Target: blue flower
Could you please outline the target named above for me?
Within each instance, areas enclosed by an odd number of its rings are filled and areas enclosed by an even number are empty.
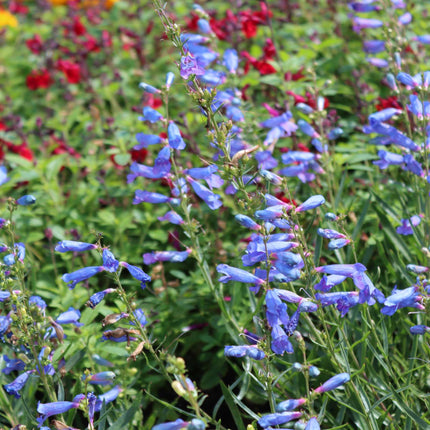
[[[151,277],[144,272],[143,270],[136,266],[131,265],[128,263],[124,262],[120,262],[120,265],[124,267],[128,270],[132,277],[136,279],[141,282],[141,287],[144,288],[146,287],[146,283],[151,281]]]
[[[225,346],[224,351],[225,356],[230,357],[235,357],[240,358],[246,356],[256,360],[262,360],[265,356],[264,352],[254,346],[246,345],[241,345],[239,346]]]
[[[97,399],[95,407],[95,411],[99,412],[101,410],[103,403],[107,404],[115,400],[118,396],[123,390],[119,385],[118,385],[113,388],[105,393],[98,396]]]
[[[341,313],[341,316],[344,317],[351,307],[356,306],[359,302],[359,294],[356,290],[351,292],[338,292],[322,294],[318,293],[315,296],[316,299],[320,301],[323,307],[335,304],[337,308]]]
[[[43,424],[46,419],[54,415],[65,413],[71,409],[77,409],[79,406],[83,395],[80,395],[75,397],[74,401],[70,402],[71,401],[63,401],[48,403],[43,404],[39,402],[37,407],[37,411],[40,415],[37,419],[39,426]]]
[[[186,249],[188,250],[180,252],[178,251],[160,251],[149,253],[143,254],[143,258],[144,264],[148,265],[153,264],[157,262],[164,262],[168,261],[173,262],[182,262],[186,260],[191,253],[191,249]]]
[[[384,302],[384,306],[381,310],[381,313],[385,315],[391,316],[399,309],[406,307],[410,307],[417,308],[423,310],[424,306],[419,302],[422,300],[422,296],[420,295],[418,286],[412,286],[401,291],[396,288],[395,287],[391,294]]]
[[[156,135],[147,134],[141,133],[137,133],[135,137],[138,142],[138,145],[133,146],[133,149],[138,150],[145,148],[146,148],[151,145],[154,145],[159,144],[163,142],[163,140],[160,136]]]
[[[112,292],[117,291],[113,288],[109,288],[102,291],[96,293],[92,295],[86,304],[88,306],[91,308],[95,308],[95,306],[101,302],[107,294]]]
[[[320,430],[320,426],[318,422],[316,417],[312,417],[308,422],[304,430]]]
[[[323,393],[336,389],[350,380],[350,375],[347,373],[343,373],[336,375],[325,382],[319,387],[314,390],[314,392],[319,393]]]
[[[306,201],[297,207],[296,206],[295,212],[300,212],[310,210],[318,207],[324,204],[325,202],[325,198],[321,195],[315,195],[306,200]]]
[[[228,49],[224,51],[223,60],[223,62],[225,66],[230,73],[235,74],[238,67],[239,62],[239,58],[236,50],[234,49]]]
[[[113,253],[106,248],[104,248],[102,256],[103,256],[103,266],[105,270],[111,272],[115,272],[118,270],[119,262],[114,256]]]
[[[224,274],[219,280],[219,282],[226,283],[230,281],[234,281],[246,283],[252,283],[258,285],[264,284],[264,280],[263,280],[248,272],[244,270],[229,266],[225,264],[221,264],[217,266],[217,272]]]
[[[100,272],[106,269],[102,266],[91,266],[83,268],[71,273],[67,273],[62,276],[63,281],[69,284],[69,289],[73,289],[76,285],[76,284],[89,278],[95,275]]]
[[[188,426],[188,422],[186,422],[181,419],[177,419],[176,421],[172,422],[168,422],[156,425],[151,429],[153,430],[179,430],[187,427]]]
[[[162,92],[158,89],[144,82],[142,82],[139,84],[139,88],[143,89],[146,92],[152,94],[158,94]]]
[[[19,371],[24,370],[24,369],[26,365],[22,360],[18,359],[10,359],[7,355],[3,355],[3,358],[6,363],[6,366],[2,369],[2,373],[6,374],[7,375],[14,371]]]
[[[93,385],[100,385],[104,386],[105,385],[112,384],[114,380],[116,377],[115,373],[111,371],[103,371],[105,372],[101,372],[94,374],[93,374],[83,379]]]
[[[168,72],[166,75],[166,89],[169,89],[173,83],[175,76],[173,72]]]
[[[175,212],[173,211],[169,211],[162,217],[158,217],[158,220],[161,221],[168,221],[172,223],[172,224],[179,225],[184,223],[182,217]]]
[[[143,117],[139,117],[139,120],[144,121],[149,121],[150,123],[154,123],[159,121],[159,120],[163,119],[163,117],[159,112],[155,110],[150,107],[147,106],[143,108]]]
[[[209,189],[203,185],[189,177],[188,180],[190,182],[193,189],[198,196],[208,205],[210,209],[215,210],[222,206],[222,202],[220,196],[214,193]]]
[[[199,65],[195,57],[190,54],[187,54],[181,57],[180,72],[180,76],[184,79],[188,80],[192,75],[199,76],[203,75],[205,72],[204,68]]]
[[[180,150],[185,149],[186,145],[176,124],[172,121],[171,121],[168,126],[168,138],[169,146],[174,149]]]
[[[281,413],[275,413],[266,415],[259,419],[258,423],[261,427],[266,428],[270,426],[274,426],[284,424],[293,420],[300,418],[303,414],[300,412],[285,412]]]
[[[285,412],[293,410],[307,402],[307,398],[301,398],[297,399],[291,399],[281,402],[280,403],[276,405],[276,412]]]
[[[17,205],[26,206],[34,204],[36,202],[36,198],[32,195],[25,195],[16,200]]]
[[[25,372],[20,375],[12,382],[3,386],[5,391],[9,394],[14,396],[19,399],[22,395],[18,392],[25,386],[31,374],[34,373],[34,370],[30,370]]]
[[[86,251],[99,248],[98,247],[98,245],[83,242],[75,241],[63,240],[65,241],[60,241],[55,248],[55,251],[63,253],[64,252],[70,252],[68,251],[79,252]]]
[[[80,311],[71,307],[65,312],[60,314],[56,320],[57,323],[62,324],[73,324],[77,327],[81,327],[85,324],[78,322],[81,315]]]

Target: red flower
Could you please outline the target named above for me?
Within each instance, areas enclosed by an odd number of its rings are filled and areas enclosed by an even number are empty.
[[[28,7],[21,4],[21,3],[14,0],[12,0],[9,5],[9,11],[13,14],[27,14],[28,12]]]
[[[103,47],[111,47],[112,45],[112,39],[110,34],[107,30],[103,30],[102,32],[102,36],[101,38]]]
[[[41,53],[43,46],[41,37],[37,34],[31,39],[26,40],[26,45],[30,51],[37,55]]]
[[[79,83],[81,79],[81,75],[80,71],[81,71],[79,64],[74,63],[68,60],[58,60],[56,65],[57,69],[63,72],[66,77],[67,81],[72,84],[74,84]]]
[[[72,29],[75,34],[75,35],[80,36],[86,34],[86,28],[81,22],[79,17],[75,16],[76,17],[73,17]]]
[[[257,61],[254,65],[255,68],[259,71],[261,75],[266,75],[276,73],[276,69],[269,63],[265,61]]]
[[[271,39],[269,37],[266,41],[264,48],[263,46],[264,55],[264,59],[266,60],[270,60],[274,58],[276,54],[276,49]]]
[[[96,38],[90,35],[87,35],[86,39],[80,44],[89,52],[96,52],[100,51],[100,48],[98,42]]]
[[[31,71],[30,75],[28,75],[26,79],[26,83],[27,87],[31,90],[36,90],[40,88],[48,88],[53,82],[49,73],[47,69],[43,69],[39,71],[35,70]]]
[[[33,153],[28,146],[26,142],[24,142],[20,145],[16,145],[3,139],[0,139],[0,144],[2,147],[4,146],[10,151],[21,156],[22,157],[30,161],[33,161],[34,157]],[[3,148],[2,150],[2,154],[3,152]]]
[[[187,18],[186,19],[186,27],[189,31],[193,31],[193,32],[198,30],[198,20],[200,19],[199,16],[194,13],[191,14],[191,19]]]
[[[148,154],[148,151],[144,148],[143,148],[139,150],[130,149],[131,158],[132,160],[139,163],[143,163],[145,160]]]
[[[255,23],[252,18],[251,16],[250,18],[246,18],[242,23],[242,31],[244,34],[246,38],[251,38],[255,36],[257,31],[257,27]]]
[[[5,131],[7,130],[7,126],[3,123],[0,121],[0,131]]]
[[[385,99],[380,97],[378,97],[378,104],[374,107],[379,111],[389,108],[403,109],[402,105],[398,102],[397,96],[394,95],[389,97]]]

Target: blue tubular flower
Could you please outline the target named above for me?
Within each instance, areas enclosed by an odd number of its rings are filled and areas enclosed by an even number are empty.
[[[372,54],[376,54],[384,51],[385,49],[385,41],[381,40],[369,40],[363,42],[363,48],[364,52]]]
[[[428,267],[410,264],[406,266],[407,270],[413,273],[417,274],[421,274],[426,272],[430,270],[430,268]]]
[[[325,292],[329,291],[332,287],[341,283],[347,278],[346,276],[336,275],[324,275],[320,282],[313,287],[317,290]]]
[[[14,371],[19,371],[24,370],[24,369],[26,365],[22,360],[18,359],[9,359],[8,355],[3,355],[3,358],[6,363],[6,366],[2,369],[2,373],[3,373],[7,375]]]
[[[269,151],[260,151],[255,154],[255,159],[257,160],[259,168],[269,170],[274,168],[278,166],[278,161],[273,157],[271,152]]]
[[[389,66],[389,62],[387,60],[379,58],[366,58],[366,61],[370,64],[376,67],[381,68],[385,68]]]
[[[342,373],[337,375],[336,375],[328,380],[319,387],[314,390],[314,392],[321,394],[326,392],[329,391],[336,389],[350,380],[350,375],[347,373]]]
[[[105,270],[112,273],[117,271],[118,270],[119,262],[114,256],[112,252],[105,248],[102,255],[103,257],[103,266]]]
[[[133,312],[133,314],[136,318],[140,324],[141,326],[145,326],[147,324],[147,320],[143,310],[140,307]],[[133,321],[132,323],[131,321],[130,324],[134,325]]]
[[[236,221],[237,221],[243,226],[248,228],[252,230],[257,230],[255,231],[261,230],[261,226],[249,217],[245,215],[239,214],[238,213],[235,217]]]
[[[135,137],[138,143],[138,145],[133,146],[133,149],[138,150],[145,148],[146,148],[151,145],[154,145],[159,144],[163,142],[163,140],[160,136],[156,135],[147,134],[141,133],[137,133]]]
[[[294,352],[293,347],[287,335],[280,325],[275,325],[272,327],[271,336],[272,339],[271,344],[271,348],[274,353],[278,355],[283,355],[285,351],[290,354]]]
[[[83,379],[93,385],[103,385],[101,386],[112,384],[114,380],[116,377],[115,373],[111,371],[103,371],[105,372],[100,372],[96,374],[93,374]]]
[[[60,241],[55,248],[55,251],[60,252],[62,253],[71,251],[76,252],[86,251],[99,248],[98,247],[98,245],[83,242],[75,241],[63,240],[65,241]]]
[[[407,106],[412,113],[419,119],[423,119],[423,105],[417,95],[411,95],[409,96],[411,104]]]
[[[163,117],[159,112],[154,109],[150,107],[147,106],[143,108],[143,117],[139,117],[139,120],[143,121],[147,121],[151,123],[153,123],[158,122],[158,121],[163,119]]]
[[[262,285],[265,281],[248,272],[244,270],[229,266],[225,264],[221,264],[217,266],[217,272],[224,274],[219,280],[219,282],[226,283],[230,281],[234,281],[246,283],[252,283],[258,285]]]
[[[26,206],[34,204],[36,202],[36,198],[32,195],[25,195],[16,200],[17,205]]]
[[[377,28],[383,26],[383,22],[381,20],[375,19],[362,18],[355,16],[353,19],[353,30],[358,33],[361,29],[370,28]]]
[[[324,307],[335,304],[337,308],[341,313],[341,316],[344,317],[351,307],[356,306],[359,302],[359,294],[356,290],[351,292],[339,292],[322,294],[318,293],[315,296],[316,299],[321,302],[322,306]]]
[[[25,385],[27,382],[31,374],[34,373],[34,370],[30,370],[25,372],[20,375],[12,382],[3,386],[5,391],[9,394],[15,396],[15,398],[20,398],[21,394],[19,392]]]
[[[363,272],[359,272],[352,277],[355,286],[360,290],[359,297],[359,303],[362,304],[366,302],[370,305],[373,305],[375,302],[375,298],[379,303],[383,303],[385,300],[383,293],[375,287],[370,278]]]
[[[166,75],[166,89],[169,89],[173,83],[175,76],[173,72],[168,72]]]
[[[173,211],[169,211],[162,217],[158,217],[158,220],[161,221],[168,221],[173,224],[178,225],[183,224],[184,222],[181,216],[177,214],[177,213]]]
[[[304,430],[320,430],[320,426],[318,422],[316,417],[312,417],[308,422]]]
[[[225,346],[224,352],[225,356],[230,357],[234,357],[239,358],[247,356],[255,360],[262,360],[265,356],[264,352],[254,346],[246,345],[241,345],[239,346]]]
[[[423,325],[416,325],[411,327],[410,328],[410,333],[416,335],[421,335],[426,333],[430,333],[430,327]]]
[[[3,302],[7,300],[8,298],[9,300],[10,295],[11,295],[9,291],[0,290],[0,302]]]
[[[323,273],[333,275],[338,275],[342,276],[351,277],[359,273],[367,270],[363,264],[359,263],[353,264],[336,264],[316,267],[315,270],[320,273]]]
[[[180,150],[185,149],[186,145],[180,133],[179,129],[176,124],[172,121],[171,121],[168,126],[168,138],[169,146],[174,149]]]
[[[97,354],[93,354],[92,357],[93,360],[98,364],[102,366],[110,367],[114,367],[114,364],[109,361],[108,360],[101,357]]]
[[[178,430],[186,428],[188,426],[188,422],[186,422],[181,419],[177,419],[176,421],[159,424],[152,427],[152,430]]]
[[[201,420],[199,419],[192,419],[187,428],[187,430],[204,430],[206,427],[205,423]]]
[[[88,405],[88,411],[89,421],[91,425],[92,426],[93,426],[94,420],[95,410],[97,398],[94,394],[95,393],[90,393],[87,395]]]
[[[280,403],[276,405],[276,412],[280,412],[279,413],[291,411],[299,407],[307,402],[307,398],[301,398],[297,399],[291,399],[281,402]]]
[[[12,320],[9,314],[5,316],[0,316],[0,339],[6,333],[9,328],[10,324],[11,324]]]
[[[5,166],[0,166],[0,185],[2,185],[7,182],[8,182],[9,178],[7,176],[7,170]]]
[[[301,212],[313,209],[318,207],[324,204],[325,202],[325,198],[321,195],[315,195],[306,200],[306,201],[297,207],[296,206],[295,212]]]
[[[403,155],[394,153],[388,152],[384,150],[379,150],[378,153],[379,158],[380,156],[380,160],[374,161],[373,160],[373,164],[378,165],[380,169],[386,169],[388,166],[393,165],[402,165],[404,162]]]
[[[321,372],[320,371],[317,367],[312,365],[312,366],[309,367],[309,376],[312,377],[317,377],[319,376]]]
[[[98,396],[95,407],[95,411],[98,412],[101,410],[103,403],[107,404],[115,400],[118,396],[118,395],[124,390],[118,385],[113,388],[107,392]]]
[[[71,306],[68,311],[65,312],[60,314],[56,320],[57,323],[62,324],[73,324],[77,327],[81,327],[85,324],[78,322],[81,315],[80,311],[75,309]]]
[[[412,76],[406,73],[402,72],[400,72],[396,77],[398,81],[407,86],[408,87],[414,88],[419,86],[422,85],[422,81],[421,74],[418,74],[412,77]]]
[[[346,236],[344,234],[340,233],[335,230],[331,229],[326,229],[318,228],[317,233],[320,236],[329,239],[333,239],[346,238]]]
[[[3,259],[4,264],[8,266],[12,266],[15,262],[15,258],[14,254],[7,254]]]
[[[405,14],[401,15],[398,19],[398,23],[401,25],[405,25],[409,24],[412,20],[412,16],[410,12],[406,12]]]
[[[320,136],[319,135],[311,125],[304,120],[303,119],[299,119],[297,122],[297,124],[301,131],[305,134],[313,138],[317,138]]]
[[[144,202],[153,204],[166,203],[172,200],[171,198],[163,195],[163,194],[152,192],[140,190],[136,190],[134,199],[133,200],[133,204],[137,204],[142,203]]]
[[[334,239],[330,241],[328,245],[328,249],[332,250],[339,249],[349,244],[352,241],[349,239]]]
[[[139,88],[143,89],[146,92],[152,94],[158,94],[162,92],[158,89],[144,82],[142,82],[139,84]]]
[[[95,275],[100,272],[106,269],[102,266],[91,266],[83,268],[71,273],[67,273],[62,276],[63,281],[69,284],[69,289],[73,289],[76,285],[76,284],[89,278]]]
[[[234,49],[228,49],[224,51],[223,60],[223,62],[225,66],[230,73],[235,74],[238,67],[239,62],[239,58],[236,50]]]
[[[192,178],[188,177],[188,181],[190,182],[193,189],[198,196],[208,205],[210,209],[215,210],[222,206],[222,202],[220,196],[214,193],[209,189],[203,185],[193,180]]]
[[[91,296],[86,305],[93,309],[95,308],[95,306],[101,302],[107,294],[112,292],[117,291],[113,288],[109,288],[99,292],[98,292]]]
[[[31,296],[29,299],[29,305],[34,305],[44,314],[47,306],[45,302],[41,297],[37,296]]]
[[[144,272],[143,270],[136,266],[131,265],[126,262],[120,262],[120,265],[124,267],[128,270],[132,277],[136,279],[141,282],[141,287],[144,288],[146,287],[146,283],[151,281],[151,277]]]
[[[39,426],[43,424],[46,419],[54,415],[65,413],[71,409],[77,409],[80,404],[80,400],[76,399],[78,400],[70,402],[71,401],[63,401],[48,403],[43,404],[39,402],[37,407],[37,411],[40,415],[37,419]]]
[[[412,286],[403,290],[393,289],[391,296],[387,297],[384,303],[385,306],[381,309],[381,313],[385,315],[391,316],[399,309],[406,307],[410,307],[417,308],[423,310],[424,306],[418,302],[422,301],[422,296],[420,295],[418,286]]]
[[[300,418],[303,414],[300,412],[285,412],[281,413],[275,413],[266,415],[259,419],[258,423],[261,427],[266,428],[270,426],[274,426],[284,424],[293,420]]]
[[[175,251],[160,251],[149,253],[143,254],[143,258],[144,264],[148,265],[153,264],[157,262],[168,262],[166,261],[175,262],[182,262],[186,260],[193,250],[189,249],[183,252]]]

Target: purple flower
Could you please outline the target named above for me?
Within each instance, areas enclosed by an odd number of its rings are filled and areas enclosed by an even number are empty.
[[[95,410],[97,398],[94,394],[95,393],[90,393],[87,395],[88,405],[88,411],[89,421],[92,426],[94,422],[94,420]]]
[[[395,287],[392,292],[391,296],[387,297],[384,303],[385,306],[381,309],[381,313],[385,315],[391,316],[399,309],[406,307],[410,307],[417,308],[423,310],[424,306],[418,302],[422,301],[422,297],[419,292],[418,286],[412,286],[403,290],[399,290]]]
[[[163,194],[152,192],[140,190],[136,190],[134,199],[133,200],[133,204],[137,204],[145,202],[148,203],[155,204],[171,202],[175,202],[169,197],[163,195]]]
[[[322,294],[318,293],[315,296],[316,299],[320,301],[323,307],[335,304],[337,308],[341,313],[341,316],[344,317],[351,307],[353,307],[359,303],[359,294],[356,290],[351,292],[338,292]]]
[[[410,23],[412,21],[412,17],[411,13],[407,12],[405,14],[401,15],[398,19],[398,23],[402,25],[406,25]]]
[[[6,366],[2,369],[2,373],[3,373],[7,375],[14,371],[19,371],[24,370],[24,369],[26,365],[22,360],[18,359],[9,359],[8,355],[3,355],[3,358],[6,363]]]
[[[397,233],[403,235],[412,235],[413,233],[413,227],[417,227],[420,224],[421,220],[421,216],[419,215],[413,215],[411,218],[407,219],[401,219],[401,226],[397,227],[396,230]]]
[[[181,60],[180,71],[180,76],[184,79],[188,80],[192,75],[200,76],[204,74],[205,72],[204,68],[199,65],[196,59],[196,58],[189,54],[182,56]]]
[[[316,417],[312,417],[308,422],[304,430],[320,430],[320,426],[318,422]]]
[[[258,285],[264,284],[264,280],[263,280],[248,272],[244,270],[226,265],[227,264],[221,264],[217,266],[217,272],[224,274],[219,280],[219,282],[226,283],[230,281],[234,281],[246,283],[252,283]]]
[[[385,68],[389,66],[389,62],[387,60],[379,58],[367,58],[366,61],[373,66],[380,68]]]
[[[174,73],[170,72],[169,71],[166,75],[166,84],[165,84],[167,89],[169,89],[173,83],[175,77]]]
[[[142,82],[139,84],[139,88],[143,89],[146,92],[152,94],[158,94],[162,92],[158,89],[144,82]]]
[[[171,120],[168,126],[168,138],[169,146],[174,149],[180,150],[185,149],[186,145],[180,133],[179,129],[176,124],[172,121]]]
[[[223,60],[223,62],[225,66],[230,73],[235,74],[238,67],[239,61],[238,55],[236,50],[234,49],[228,49],[224,51]]]
[[[422,78],[420,73],[414,76],[412,76],[406,73],[402,72],[400,72],[396,77],[398,81],[407,86],[407,87],[414,88],[419,86],[422,85]]]
[[[347,277],[346,276],[336,275],[324,275],[320,282],[313,287],[317,290],[325,292],[329,291],[332,287],[339,284],[344,281]]]
[[[381,20],[375,19],[362,18],[355,16],[353,19],[353,30],[358,33],[361,29],[370,28],[377,28],[383,26],[383,22]]]
[[[6,333],[9,328],[10,324],[11,324],[12,320],[9,314],[8,315],[2,316],[0,316],[0,339]]]
[[[359,263],[353,264],[336,264],[324,266],[320,266],[315,269],[317,272],[322,273],[333,275],[337,275],[349,277],[353,277],[354,275],[367,270],[363,264]]]
[[[297,124],[301,131],[305,134],[313,138],[317,138],[320,136],[319,135],[311,125],[304,120],[303,119],[299,119],[297,122]]]
[[[198,196],[208,205],[210,209],[215,210],[222,206],[222,202],[220,196],[214,193],[209,189],[203,185],[196,181],[188,177],[188,181],[190,182],[193,189]]]
[[[137,133],[136,136],[136,140],[138,141],[138,145],[134,145],[133,149],[138,150],[145,148],[146,148],[151,145],[153,145],[160,144],[163,140],[160,136],[156,135],[147,134],[141,133]]]
[[[25,372],[20,375],[12,382],[3,386],[5,391],[9,394],[15,396],[15,398],[19,398],[22,396],[19,392],[25,385],[27,382],[31,374],[34,373],[34,370],[30,370]]]
[[[285,351],[290,354],[294,353],[293,347],[287,335],[280,325],[275,324],[272,328],[271,335],[272,340],[271,343],[271,348],[274,353],[278,355],[283,355]]]
[[[151,429],[153,430],[179,430],[188,427],[189,422],[186,422],[181,419],[177,419],[176,421],[172,422],[168,422],[156,425]]]
[[[416,274],[421,274],[426,272],[430,270],[430,268],[428,267],[410,264],[406,266],[407,270]]]
[[[415,335],[429,333],[430,331],[430,327],[423,325],[417,325],[410,327],[410,333]]]
[[[83,379],[93,385],[102,385],[102,386],[111,384],[114,380],[116,377],[115,373],[111,371],[103,371],[105,372],[101,372],[94,374],[93,374]]]
[[[184,222],[181,216],[177,214],[177,213],[173,211],[169,211],[162,217],[158,217],[158,220],[161,221],[168,221],[173,224],[178,225],[183,224]]]
[[[346,236],[344,234],[340,233],[335,230],[331,229],[326,229],[318,228],[317,233],[320,236],[329,239],[333,239],[346,238]]]
[[[120,265],[126,268],[132,276],[136,279],[141,282],[141,287],[144,288],[146,287],[146,283],[151,281],[151,277],[144,272],[143,270],[136,266],[131,265],[125,262],[120,262]]]
[[[98,245],[83,242],[75,241],[63,240],[65,241],[60,241],[55,248],[55,251],[63,253],[64,252],[72,251],[74,252],[78,252],[90,250],[98,248]]]
[[[237,221],[243,226],[248,228],[252,230],[256,230],[257,231],[261,229],[261,228],[262,227],[249,217],[245,215],[239,214],[238,213],[235,217],[236,221]]]
[[[314,392],[322,394],[323,393],[336,389],[350,380],[350,375],[347,373],[343,373],[336,375],[328,380],[319,387],[314,390]]]
[[[352,241],[349,239],[334,239],[330,241],[328,245],[328,249],[332,250],[339,249],[349,244]]]
[[[259,419],[258,423],[261,427],[266,428],[271,426],[275,426],[283,424],[299,418],[302,416],[302,412],[284,412],[282,413],[275,413],[266,415]]]
[[[375,54],[382,52],[385,50],[385,41],[381,40],[369,40],[363,42],[363,49],[366,53]]]
[[[91,266],[83,268],[71,273],[67,273],[62,276],[63,281],[69,284],[69,289],[73,289],[76,285],[76,284],[89,278],[95,275],[100,272],[106,269],[102,266]]]

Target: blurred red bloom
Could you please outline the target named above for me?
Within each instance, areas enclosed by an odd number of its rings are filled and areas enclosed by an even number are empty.
[[[81,70],[79,64],[74,63],[68,60],[58,60],[56,65],[57,69],[63,72],[66,77],[67,81],[72,84],[75,84],[80,82],[81,78]]]
[[[50,74],[47,69],[43,69],[39,71],[35,70],[31,71],[30,75],[28,75],[26,79],[26,83],[27,87],[31,90],[36,90],[40,88],[48,88],[53,82]]]
[[[31,39],[26,40],[26,45],[30,51],[37,55],[41,53],[43,46],[41,37],[37,34]]]
[[[21,143],[20,145],[16,145],[10,142],[3,139],[0,139],[1,151],[1,155],[3,160],[4,154],[3,148],[5,147],[11,152],[17,154],[26,159],[30,161],[33,161],[34,157],[34,155],[30,148],[28,148],[28,146],[26,142]]]
[[[375,106],[378,111],[380,111],[388,108],[403,109],[402,105],[398,102],[397,96],[393,95],[385,99],[380,97],[378,97],[378,104]]]

